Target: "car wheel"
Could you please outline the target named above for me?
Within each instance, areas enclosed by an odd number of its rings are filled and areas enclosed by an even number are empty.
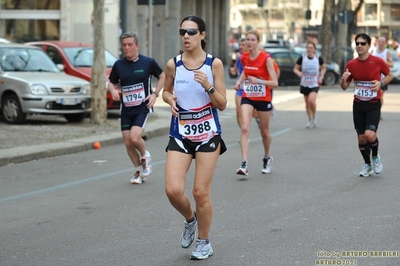
[[[332,85],[336,84],[336,79],[337,79],[335,74],[333,72],[329,71],[328,70],[325,74],[324,79],[324,84],[327,85]]]
[[[77,123],[81,122],[87,117],[87,113],[81,113],[79,114],[65,114],[64,116],[68,122],[75,123]]]
[[[6,123],[11,124],[19,124],[24,122],[26,117],[26,114],[22,112],[22,109],[17,96],[15,94],[11,94],[7,96],[6,95],[2,103],[2,113]]]

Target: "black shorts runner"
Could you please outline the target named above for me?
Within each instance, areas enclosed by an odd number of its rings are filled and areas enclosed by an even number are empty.
[[[272,104],[271,102],[263,101],[258,101],[250,100],[247,98],[242,98],[241,101],[241,105],[246,104],[248,104],[254,107],[255,110],[260,111],[271,111],[272,109]]]
[[[146,125],[149,115],[149,113],[143,112],[138,112],[140,113],[132,114],[121,114],[121,131],[129,130],[133,127],[131,126],[136,126],[140,127],[144,129]]]
[[[311,92],[315,92],[318,93],[319,89],[319,87],[310,88],[308,87],[300,86],[300,93],[305,95],[306,96],[310,94]]]
[[[222,135],[217,135],[205,142],[193,142],[187,139],[180,140],[173,137],[170,137],[170,139],[167,148],[166,146],[166,151],[170,150],[172,151],[176,151],[188,154],[192,154],[194,159],[195,157],[196,152],[212,152],[216,151],[219,145],[220,144],[221,144],[220,155],[224,153],[227,149],[225,144],[221,136]]]
[[[381,113],[381,100],[375,100],[374,102],[368,101],[360,101],[354,100],[353,105],[353,120],[355,128],[358,134],[363,134],[367,130],[371,130],[377,132],[380,117]]]

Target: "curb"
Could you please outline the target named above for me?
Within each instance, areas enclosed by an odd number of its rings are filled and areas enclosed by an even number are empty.
[[[123,143],[123,139],[120,131],[109,134],[100,134],[84,138],[74,139],[62,142],[55,142],[42,145],[35,145],[5,149],[0,151],[0,166],[6,166],[10,164],[14,164],[58,156],[92,150],[93,148],[93,143],[97,141],[104,147]],[[146,125],[146,128],[142,136],[144,140],[146,140],[167,134],[168,134],[170,125],[169,123],[171,115],[169,112],[157,111],[157,113],[153,113],[157,118]]]

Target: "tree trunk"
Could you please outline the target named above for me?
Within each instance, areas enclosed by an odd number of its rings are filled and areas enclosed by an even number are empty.
[[[339,0],[337,7],[337,11],[336,18],[337,30],[335,42],[335,55],[336,63],[338,63],[341,68],[342,72],[347,62],[345,62],[344,53],[343,49],[340,48],[348,46],[347,42],[348,30],[348,25],[345,24],[339,21],[338,16],[339,18],[339,12],[342,12],[347,9],[350,9],[351,2],[350,2],[346,0]]]
[[[93,43],[94,41],[94,51],[92,71],[91,88],[91,105],[92,109],[91,116],[91,122],[95,124],[104,124],[107,120],[107,114],[106,91],[106,73],[104,47],[104,40],[105,36],[104,31],[104,0],[93,0],[94,8],[93,20],[94,34]]]
[[[335,0],[325,0],[324,3],[323,22],[322,20],[321,32],[320,36],[321,36],[322,53],[322,57],[324,61],[324,62],[329,63],[332,61],[331,44],[333,38],[332,27],[332,14],[334,10]]]

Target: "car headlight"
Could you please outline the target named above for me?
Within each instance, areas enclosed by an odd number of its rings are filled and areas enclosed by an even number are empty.
[[[88,84],[83,86],[82,86],[81,90],[82,94],[89,95],[90,95],[90,84]]]
[[[334,62],[331,63],[331,64],[333,68],[336,73],[340,74],[340,68],[338,64]]]
[[[30,88],[31,89],[31,93],[34,95],[48,95],[48,92],[45,86],[41,84],[32,84]]]

